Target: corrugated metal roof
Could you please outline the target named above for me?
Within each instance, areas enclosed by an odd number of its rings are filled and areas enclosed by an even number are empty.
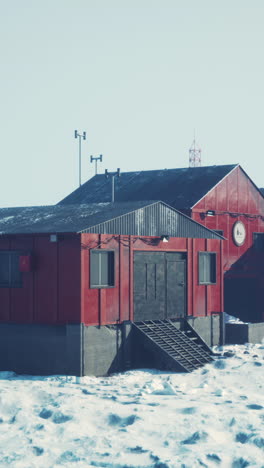
[[[96,203],[76,205],[68,205],[62,206],[58,205],[25,207],[5,208],[0,209],[0,234],[21,233],[52,232],[78,232],[89,227],[119,216],[147,205],[150,203],[142,200],[141,202],[115,203]]]
[[[168,169],[148,171],[128,172],[121,173],[121,177],[115,177],[115,200],[120,202],[125,201],[151,200],[161,200],[174,207],[180,209],[188,209],[192,207],[228,174],[238,165],[231,165],[213,166],[190,168]],[[107,202],[111,201],[111,176],[107,180],[104,174],[99,174],[89,180],[76,190],[63,199],[59,204],[72,204],[102,202]]]
[[[158,236],[165,234],[175,237],[222,238],[222,237],[162,202],[138,201],[140,202],[105,203],[74,205],[63,205],[32,207],[12,208],[0,208],[0,235],[15,234],[50,233],[83,232],[113,234],[152,236]]]

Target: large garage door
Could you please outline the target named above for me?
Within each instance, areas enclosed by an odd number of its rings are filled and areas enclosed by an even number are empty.
[[[186,254],[182,253],[142,252],[135,252],[134,257],[134,321],[138,321],[184,317],[186,314]]]

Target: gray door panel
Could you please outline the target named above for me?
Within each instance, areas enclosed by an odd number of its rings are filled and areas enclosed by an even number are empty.
[[[147,252],[135,252],[134,257],[134,320],[139,321],[171,318],[184,317],[186,313],[186,254],[182,253]]]

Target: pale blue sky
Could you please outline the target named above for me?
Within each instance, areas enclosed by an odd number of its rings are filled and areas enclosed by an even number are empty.
[[[88,157],[103,153],[104,161],[99,167],[101,173],[105,169],[127,171],[165,168],[186,167],[195,127],[197,140],[202,148],[202,164],[206,165],[240,163],[257,185],[264,186],[263,116],[264,110],[264,0],[35,0],[0,0],[0,52],[1,56],[0,151],[1,156],[0,187],[0,206],[16,206],[55,203],[78,186],[78,144],[73,135],[75,129],[87,131],[87,141],[83,143],[83,182],[95,173]]]

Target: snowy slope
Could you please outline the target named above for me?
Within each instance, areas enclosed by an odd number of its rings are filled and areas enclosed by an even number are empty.
[[[5,372],[0,373],[0,467],[38,468],[61,467],[104,467],[119,468],[123,467],[184,468],[206,467],[243,468],[247,466],[264,468],[264,345],[225,346],[226,356],[190,374],[174,374],[148,370],[132,371],[106,378],[84,377],[78,384],[75,377],[54,376],[50,377],[27,377]]]

